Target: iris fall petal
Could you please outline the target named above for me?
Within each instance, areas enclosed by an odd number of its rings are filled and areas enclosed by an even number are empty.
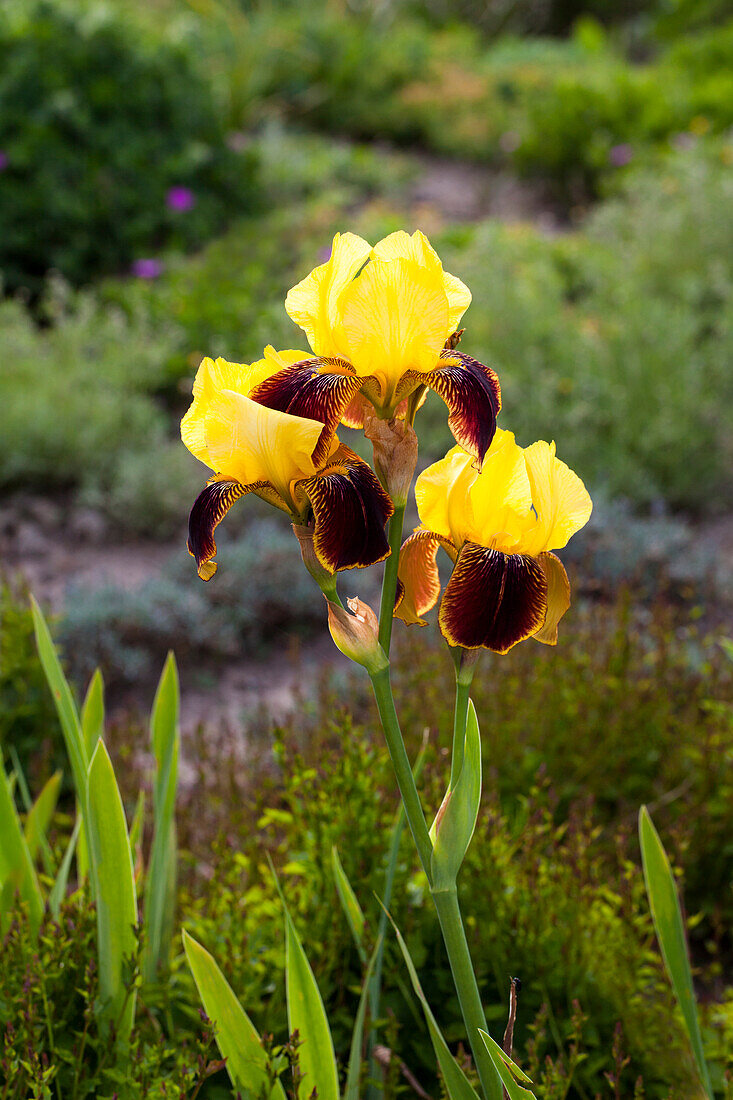
[[[485,647],[504,654],[519,642],[537,632],[545,621],[547,609],[547,586],[543,570],[536,559],[523,554],[506,554],[468,542],[461,548],[453,573],[444,593],[439,616],[441,631],[450,645],[468,648]]]

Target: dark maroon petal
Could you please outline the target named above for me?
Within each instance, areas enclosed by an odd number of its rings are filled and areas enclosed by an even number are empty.
[[[217,569],[217,564],[212,560],[216,553],[216,544],[214,538],[214,531],[234,503],[242,496],[253,491],[269,499],[277,495],[269,482],[259,482],[246,486],[231,478],[216,477],[211,479],[205,488],[196,500],[189,516],[189,535],[187,546],[189,553],[195,558],[199,577],[205,581],[211,579]]]
[[[547,584],[541,564],[531,556],[516,554],[509,555],[468,542],[461,549],[453,573],[444,593],[439,616],[441,631],[449,644],[469,648],[485,647],[500,653],[506,653],[512,646],[535,633],[544,624],[547,608]]]
[[[442,362],[438,368],[422,377],[422,381],[437,393],[446,403],[450,412],[448,424],[456,440],[462,447],[476,458],[476,465],[479,470],[494,436],[496,428],[496,419],[501,407],[501,393],[498,377],[494,371],[466,354],[453,350],[446,350],[440,353]]]
[[[315,520],[314,549],[322,565],[331,572],[349,568],[362,568],[383,560],[390,552],[384,528],[394,509],[392,503],[369,466],[347,447],[342,444],[320,473],[300,484],[311,502]]]
[[[357,377],[348,363],[344,360],[336,358],[312,358],[288,367],[260,383],[251,393],[251,399],[271,409],[322,422],[324,427],[312,456],[314,463],[319,466],[328,455],[335,432],[345,412],[361,388],[363,380]]]

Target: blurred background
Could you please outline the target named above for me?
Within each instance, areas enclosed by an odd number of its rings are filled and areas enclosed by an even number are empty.
[[[236,507],[220,530],[220,573],[208,587],[199,582],[185,547],[187,513],[207,474],[182,446],[177,429],[202,355],[253,362],[265,346],[304,347],[283,306],[286,290],[327,256],[334,231],[350,229],[373,241],[399,227],[426,232],[445,263],[474,292],[462,348],[499,371],[505,403],[500,421],[523,443],[555,437],[559,455],[584,478],[596,502],[592,522],[567,550],[576,600],[557,652],[530,644],[494,665],[480,704],[509,726],[492,762],[494,812],[516,814],[531,789],[544,807],[531,835],[540,861],[555,820],[575,821],[569,807],[589,798],[597,815],[571,835],[588,840],[599,821],[608,844],[600,864],[574,848],[580,879],[592,894],[610,875],[624,898],[625,840],[639,801],[660,799],[659,821],[687,875],[689,910],[702,914],[696,939],[710,995],[721,1000],[733,926],[730,767],[732,757],[730,623],[733,596],[733,21],[729,0],[292,0],[4,0],[0,10],[0,450],[0,743],[11,731],[32,772],[59,751],[52,709],[33,651],[24,583],[49,606],[67,667],[80,690],[101,663],[119,719],[118,749],[135,767],[137,708],[147,705],[166,650],[174,647],[183,669],[185,731],[216,724],[226,752],[298,711],[304,743],[316,743],[346,674],[337,663],[313,699],[323,659],[331,656],[319,594],[305,574],[286,520],[252,499]],[[646,955],[623,943],[614,975],[548,966],[545,991],[570,1005],[581,986],[584,1009],[601,986],[621,1006]],[[182,832],[193,850],[215,835],[231,805],[212,771],[188,777],[201,831]],[[444,406],[436,399],[418,418],[422,466],[451,446]],[[612,1071],[613,1012],[582,1039],[608,1056],[578,1071],[585,1097]],[[396,631],[403,698],[420,691],[405,630]],[[666,1027],[640,1010],[635,1026],[665,1049]],[[447,720],[435,680],[428,724]],[[654,1092],[655,1058],[649,1055],[647,1095],[666,1096],[664,1080]],[[549,907],[564,905],[568,887],[557,880]],[[358,575],[353,582],[367,596],[379,579]],[[554,1021],[536,1017],[561,1050]]]

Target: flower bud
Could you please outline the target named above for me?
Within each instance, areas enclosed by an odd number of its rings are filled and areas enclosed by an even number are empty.
[[[366,413],[364,420],[364,434],[372,442],[375,470],[380,481],[392,499],[395,507],[405,506],[416,464],[418,451],[418,439],[413,427],[407,420],[395,418],[384,420],[371,413]]]
[[[371,607],[357,597],[347,599],[347,610],[328,599],[328,624],[331,635],[338,649],[350,659],[366,668],[370,675],[388,666],[389,662],[378,640],[379,623],[377,617]]]

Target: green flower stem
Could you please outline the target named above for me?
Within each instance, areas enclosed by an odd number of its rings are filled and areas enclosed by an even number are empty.
[[[379,642],[386,655],[389,656],[399,560],[405,509],[405,504],[395,506],[395,510],[389,524],[388,539],[391,552],[385,563],[380,604],[379,624]]]
[[[402,736],[391,690],[390,671],[389,666],[370,675],[384,732],[407,818],[416,846],[422,867],[428,879],[436,908],[473,1055],[486,1100],[501,1100],[501,1084],[488,1054],[478,1034],[478,1028],[486,1030],[485,1018],[462,921],[455,888],[448,891],[432,892],[432,875],[431,866],[432,844]]]
[[[390,679],[390,669],[388,665],[370,676],[390,756],[407,818],[416,846],[421,864],[429,882],[431,881],[431,866],[432,844],[402,736],[392,694]]]
[[[462,649],[459,657],[456,661],[456,689],[451,767],[450,787],[454,786],[462,769],[470,690],[480,651]]]
[[[432,892],[466,1029],[485,1100],[502,1100],[502,1084],[478,1032],[487,1029],[483,1008],[465,934],[456,891],[455,886],[451,889]]]

